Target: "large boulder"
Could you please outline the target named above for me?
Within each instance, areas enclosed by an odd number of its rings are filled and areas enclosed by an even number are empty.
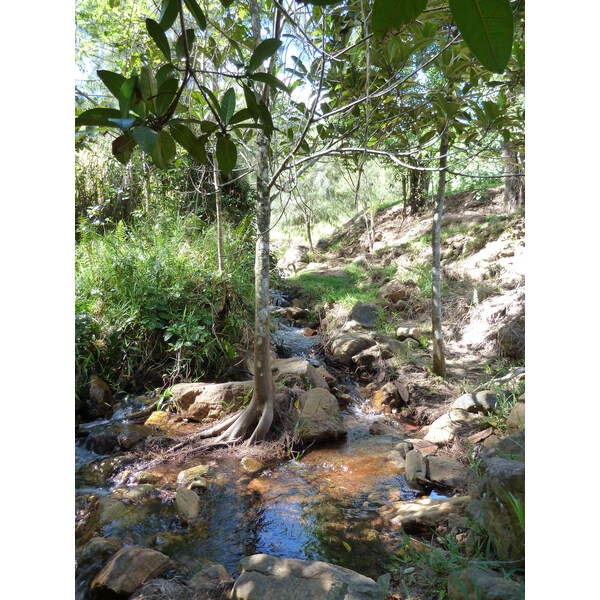
[[[232,586],[234,582],[229,575],[224,566],[218,563],[211,563],[204,569],[193,576],[189,583],[189,587],[198,596],[194,596],[194,600],[202,598],[201,594],[207,594],[211,597],[225,597],[221,595],[216,595],[216,590],[221,590]]]
[[[506,429],[509,434],[515,433],[524,429],[525,427],[525,402],[517,402],[511,411],[506,421]]]
[[[286,251],[282,257],[278,260],[277,264],[278,268],[294,272],[307,265],[309,262],[308,247],[301,245],[291,245]]]
[[[178,472],[177,481],[180,486],[189,488],[193,483],[198,482],[204,484],[204,487],[207,487],[207,483],[204,477],[208,472],[210,468],[208,465],[200,464]]]
[[[347,332],[340,335],[333,340],[331,346],[331,352],[334,359],[339,363],[345,366],[352,366],[352,358],[367,348],[375,345],[375,341],[369,334],[358,332]]]
[[[295,357],[284,359],[277,359],[272,361],[272,369],[274,378],[276,382],[283,383],[288,387],[293,387],[295,384],[304,389],[315,388],[330,389],[324,378],[318,370],[306,360]]]
[[[379,292],[381,296],[391,304],[395,304],[402,300],[407,300],[410,296],[410,291],[407,286],[396,280],[392,280],[380,288]]]
[[[177,491],[175,501],[176,510],[183,524],[185,525],[193,523],[198,518],[201,508],[201,504],[198,495],[190,489],[181,487]]]
[[[319,561],[281,558],[262,554],[242,558],[239,564],[240,577],[236,581],[232,593],[232,600],[263,600],[267,599],[288,600],[323,600],[327,598],[333,600],[377,600],[381,598],[381,591],[375,581],[348,569]]]
[[[461,409],[451,409],[432,423],[427,434],[424,438],[426,441],[438,444],[451,444],[457,435],[467,435],[472,431],[484,428],[486,426],[486,422],[483,418]]]
[[[377,305],[364,303],[358,301],[351,310],[348,316],[348,323],[353,323],[356,325],[369,329],[374,329],[377,325],[379,317],[379,309]]]
[[[525,538],[524,524],[525,504],[525,462],[502,458],[491,458],[484,461],[483,492],[481,499],[481,504],[484,524],[492,542],[492,546],[501,560],[517,561],[524,562]]]
[[[347,434],[337,400],[330,392],[321,388],[315,388],[308,391],[303,400],[296,433],[301,440],[305,444],[335,440],[345,437]]]
[[[429,456],[425,458],[427,479],[435,486],[439,486],[453,489],[460,488],[466,488],[468,475],[468,467],[451,458],[442,456]]]
[[[174,565],[169,557],[155,550],[138,546],[131,546],[119,550],[116,554],[92,581],[91,588],[98,598],[107,598],[131,595],[147,581],[159,576]]]
[[[421,452],[413,449],[405,453],[405,481],[410,488],[419,491],[423,491],[427,488],[429,483],[427,479],[427,467]]]
[[[451,409],[459,409],[474,413],[488,414],[495,411],[497,407],[498,401],[496,394],[487,390],[471,393],[464,394],[455,400],[451,405]]]
[[[401,527],[407,532],[413,532],[426,531],[439,525],[447,523],[449,515],[454,513],[458,514],[462,514],[465,508],[471,500],[469,496],[454,496],[456,497],[435,499],[427,498],[422,498],[410,501],[393,503],[390,511],[393,516],[391,519],[392,524],[397,527]]]
[[[488,571],[484,571],[476,567],[467,567],[467,568],[454,571],[448,578],[448,600],[519,600],[524,597],[524,590],[521,590],[521,585],[516,582],[506,579],[501,575]]]
[[[244,381],[242,382],[231,382],[218,384],[212,383],[187,383],[177,384],[171,388],[174,405],[183,417],[193,421],[207,423],[218,420],[227,414],[238,410],[251,395],[253,386],[253,381]]]

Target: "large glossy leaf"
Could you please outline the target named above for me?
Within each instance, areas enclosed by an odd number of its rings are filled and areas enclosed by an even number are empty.
[[[206,19],[204,14],[196,0],[184,0],[185,5],[192,14],[198,26],[202,30],[206,30]]]
[[[176,56],[178,60],[185,54],[185,48],[183,35],[180,35],[177,40],[176,45]],[[188,49],[191,53],[192,46],[194,42],[195,38],[195,34],[194,30],[190,28],[186,30],[187,42]]]
[[[224,93],[220,108],[220,114],[223,121],[226,126],[228,124],[235,111],[236,100],[234,88],[230,88]]]
[[[154,164],[159,168],[163,169],[167,167],[176,154],[176,145],[172,137],[165,131],[160,131],[158,134],[158,138],[151,154]]]
[[[212,91],[208,88],[205,86],[201,86],[201,88],[206,95],[208,99],[208,101],[211,105],[214,111],[218,114],[220,114],[220,106],[218,101],[216,97]]]
[[[118,99],[120,95],[122,85],[125,83],[126,79],[123,75],[116,73],[104,70],[98,70],[97,73],[99,77],[112,94]]]
[[[112,143],[112,153],[115,158],[125,166],[128,162],[132,152],[136,145],[136,142],[129,132],[115,139]]]
[[[258,105],[258,109],[260,114],[260,119],[263,125],[263,129],[268,138],[273,134],[274,127],[271,115],[263,99]]]
[[[120,118],[120,111],[115,109],[107,108],[93,108],[83,112],[76,117],[75,122],[75,127],[86,126],[114,126],[116,125],[108,120],[110,119],[116,119]]]
[[[268,38],[260,43],[253,52],[249,62],[249,70],[253,71],[262,65],[263,62],[275,54],[282,44],[282,41],[272,38]]]
[[[233,142],[228,134],[223,135],[218,135],[216,145],[216,153],[218,165],[223,174],[227,175],[235,168],[237,161],[237,149],[234,142]]]
[[[156,73],[156,77],[157,85],[160,87],[175,70],[175,67],[170,63],[168,63],[163,65],[158,69]]]
[[[218,125],[214,122],[207,120],[203,120],[201,123],[201,131],[208,134],[212,133],[218,129]]]
[[[258,107],[258,103],[255,92],[248,86],[246,84],[242,83],[246,104],[246,105],[252,116],[255,121],[258,121],[260,117],[260,112]]]
[[[133,129],[132,132],[133,137],[137,143],[146,153],[151,154],[158,140],[158,133],[150,128],[145,126],[138,126]]]
[[[163,0],[160,14],[159,19],[159,23],[163,31],[167,31],[173,24],[178,16],[178,12],[179,6],[178,0]]]
[[[165,81],[159,88],[158,93],[155,100],[156,112],[159,115],[166,113],[174,99],[179,86],[179,84],[177,80],[170,78]]]
[[[184,149],[200,163],[204,164],[207,159],[205,146],[206,142],[206,137],[202,140],[198,139],[190,129],[181,123],[174,122],[169,124],[171,134],[177,143],[181,145]]]
[[[255,73],[249,76],[251,79],[262,82],[268,85],[274,89],[279,89],[284,92],[289,94],[290,90],[283,82],[273,75],[268,73]]]
[[[137,75],[128,79],[126,79],[121,88],[119,99],[119,103],[122,117],[126,118],[134,104],[136,92],[137,80]]]
[[[145,20],[147,31],[159,49],[167,59],[167,61],[171,61],[171,55],[169,43],[164,32],[158,23],[152,19],[148,18]]]
[[[510,57],[513,38],[513,18],[510,4],[510,0],[450,0],[450,9],[457,26],[465,42],[469,48],[485,68],[493,72],[500,73],[504,71]]]
[[[414,19],[423,11],[427,4],[427,0],[375,0],[373,5],[372,20],[372,28],[374,33],[377,38],[382,38],[389,30],[398,30],[405,23]]]
[[[158,86],[157,81],[153,74],[148,67],[142,67],[138,82],[139,87],[143,98],[152,112],[156,112],[154,100],[158,92]]]
[[[232,117],[229,121],[229,125],[234,125],[242,122],[252,118],[251,111],[247,108],[243,108],[232,116]]]

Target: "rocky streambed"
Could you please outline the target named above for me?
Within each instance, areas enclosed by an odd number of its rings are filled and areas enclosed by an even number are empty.
[[[325,598],[331,590],[342,589],[338,598],[381,598],[386,575],[397,566],[397,552],[406,542],[406,535],[452,525],[455,531],[467,528],[467,519],[485,521],[485,500],[504,477],[520,477],[507,465],[494,466],[500,473],[494,485],[480,476],[472,484],[467,466],[448,457],[436,456],[438,444],[415,435],[416,428],[397,418],[385,424],[365,401],[362,389],[345,376],[328,373],[318,356],[319,338],[285,323],[277,334],[277,345],[288,358],[273,361],[278,388],[294,391],[282,396],[289,413],[300,412],[306,445],[276,459],[249,455],[241,458],[225,450],[202,455],[168,451],[199,428],[197,422],[217,417],[223,405],[232,410],[247,398],[250,383],[226,384],[185,384],[173,392],[178,412],[153,411],[141,422],[131,422],[150,401],[137,398],[114,412],[112,417],[80,427],[76,448],[76,597],[80,599],[121,597],[148,598],[187,598],[226,597],[234,584],[233,598]],[[510,517],[502,526],[513,527]]]

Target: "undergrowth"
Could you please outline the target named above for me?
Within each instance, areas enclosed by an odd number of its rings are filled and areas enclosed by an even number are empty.
[[[231,365],[236,353],[235,344],[248,339],[248,329],[253,309],[253,255],[252,228],[249,218],[236,228],[224,227],[225,274],[218,275],[215,228],[192,216],[185,217],[164,213],[154,215],[152,219],[141,218],[128,225],[120,222],[114,230],[102,232],[87,222],[80,223],[76,255],[76,392],[81,394],[92,373],[98,373],[115,389],[133,391],[169,385],[182,378],[223,377]]]

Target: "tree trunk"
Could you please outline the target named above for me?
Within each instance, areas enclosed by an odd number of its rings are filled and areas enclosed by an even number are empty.
[[[222,226],[221,189],[216,158],[216,155],[213,161],[213,171],[215,194],[216,213],[217,235],[217,247],[218,269],[220,275],[224,272],[223,249],[223,235]]]
[[[311,252],[314,252],[313,241],[312,243],[311,224],[311,218],[310,211],[307,209],[303,211],[305,220],[307,236],[310,249]]]
[[[149,215],[150,211],[151,188],[150,183],[150,169],[146,161],[144,159],[143,164],[143,168],[145,183],[145,207],[146,215]]]
[[[433,373],[444,378],[446,373],[445,364],[445,356],[443,342],[441,302],[441,252],[440,243],[441,221],[445,196],[446,170],[448,146],[448,134],[446,129],[440,139],[439,182],[436,198],[433,218],[432,235],[433,266],[432,275],[432,302],[433,306],[432,315],[433,345]]]
[[[504,143],[503,150],[504,175],[505,179],[504,204],[505,208],[508,212],[513,212],[519,208],[522,204],[520,176],[518,178],[519,170],[519,166],[517,153],[511,143]]]
[[[412,214],[418,213],[426,206],[429,181],[429,176],[427,171],[412,169],[410,172],[410,188],[409,201],[408,201]],[[423,166],[418,160],[414,166]]]

